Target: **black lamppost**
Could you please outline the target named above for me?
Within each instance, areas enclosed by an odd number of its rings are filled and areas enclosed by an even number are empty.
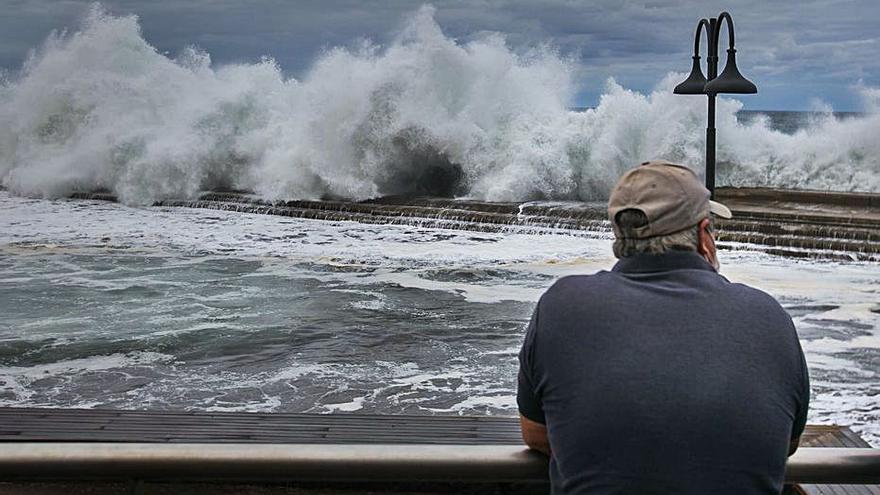
[[[698,23],[695,36],[692,72],[687,79],[675,87],[674,94],[706,94],[708,98],[708,120],[706,138],[706,186],[714,199],[715,185],[715,112],[716,94],[723,93],[752,94],[757,92],[756,86],[740,74],[736,66],[734,28],[732,18],[728,12],[722,12],[717,18],[701,19]],[[722,21],[727,21],[729,42],[726,65],[722,73],[718,76],[718,47]],[[700,62],[700,44],[701,34],[704,26],[707,34],[708,48],[707,60],[708,64],[708,78],[703,75]]]

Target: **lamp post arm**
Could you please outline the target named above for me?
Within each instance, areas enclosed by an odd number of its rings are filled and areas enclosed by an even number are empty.
[[[694,56],[699,58],[700,54],[700,41],[703,28],[706,30],[707,42],[710,40],[711,33],[710,30],[710,25],[708,19],[704,18],[698,22],[695,34],[694,45]]]
[[[721,26],[722,21],[726,21],[728,29],[728,33],[729,43],[728,42],[729,49],[734,49],[735,45],[734,24],[731,15],[726,11],[719,14],[718,18],[718,24],[716,29],[714,33],[714,45],[717,47],[720,36]]]

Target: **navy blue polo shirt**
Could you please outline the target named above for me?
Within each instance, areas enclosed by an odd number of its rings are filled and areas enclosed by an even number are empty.
[[[610,272],[565,277],[556,282],[541,298],[533,314],[520,355],[517,401],[521,415],[547,426],[551,449],[550,475],[554,493],[563,494],[749,494],[781,492],[789,442],[803,432],[809,400],[809,381],[805,361],[791,318],[773,298],[762,291],[726,280],[695,252],[675,251],[660,255],[639,255],[621,259]]]

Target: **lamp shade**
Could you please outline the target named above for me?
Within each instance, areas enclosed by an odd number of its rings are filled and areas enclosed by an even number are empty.
[[[757,93],[757,88],[753,83],[741,75],[736,65],[735,49],[729,48],[727,51],[728,54],[725,68],[720,75],[705,85],[705,92],[710,94],[725,93],[750,94]]]
[[[703,74],[700,65],[700,56],[693,56],[693,65],[692,70],[688,78],[676,86],[673,92],[676,94],[704,94],[705,90],[704,89],[707,83],[707,79]]]

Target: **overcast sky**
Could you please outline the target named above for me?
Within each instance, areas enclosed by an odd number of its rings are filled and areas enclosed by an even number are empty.
[[[436,19],[447,34],[462,41],[491,32],[504,33],[512,49],[521,50],[548,42],[581,61],[582,69],[577,106],[595,106],[606,79],[612,76],[626,88],[649,92],[667,71],[689,71],[694,29],[699,17],[716,15],[722,8],[730,11],[735,21],[739,68],[759,87],[759,95],[741,97],[747,109],[812,109],[818,100],[830,104],[837,110],[860,110],[860,104],[854,86],[880,86],[880,26],[880,0],[640,0],[556,0],[552,1],[438,0],[429,3],[436,7]],[[289,76],[300,77],[325,47],[351,46],[363,38],[386,44],[400,28],[406,16],[425,2],[394,0],[260,0],[108,0],[102,3],[111,14],[138,14],[146,39],[160,51],[175,54],[188,45],[197,45],[210,53],[214,64],[257,61],[263,55],[274,57]],[[0,66],[14,73],[20,67],[29,49],[39,45],[53,28],[75,28],[92,2],[76,0],[0,0]]]

